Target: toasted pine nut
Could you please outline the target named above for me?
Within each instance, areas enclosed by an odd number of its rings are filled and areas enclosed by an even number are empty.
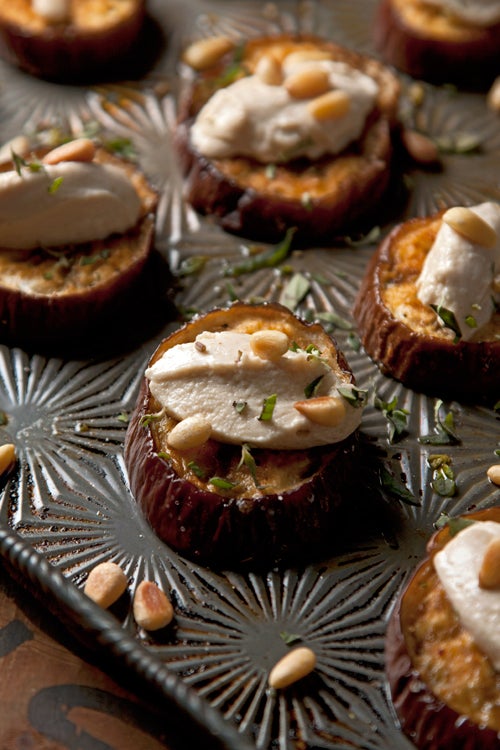
[[[487,471],[487,475],[491,482],[496,485],[500,486],[500,464],[496,464],[489,467]]]
[[[316,656],[310,648],[306,647],[299,647],[292,650],[276,663],[269,675],[268,683],[270,687],[277,689],[286,687],[301,679],[313,671],[316,665]]]
[[[350,107],[350,98],[348,94],[341,90],[331,90],[324,94],[315,98],[307,104],[307,108],[311,115],[318,121],[323,121],[340,118],[348,112]]]
[[[229,37],[223,36],[216,36],[198,40],[187,47],[183,54],[182,58],[185,63],[197,71],[205,70],[216,64],[220,58],[234,48],[235,44]]]
[[[289,347],[289,339],[286,333],[278,330],[270,329],[254,331],[250,338],[250,346],[254,354],[262,359],[267,360],[276,361],[288,351]]]
[[[289,68],[301,63],[325,60],[332,60],[332,55],[326,50],[316,49],[310,48],[312,49],[299,49],[289,53],[285,58],[283,62]]]
[[[133,600],[133,610],[134,618],[138,625],[146,630],[152,631],[160,629],[169,624],[172,620],[174,615],[174,611],[171,603],[164,592],[153,582],[144,580],[138,586],[135,592]]]
[[[495,79],[488,92],[487,97],[487,105],[490,110],[494,112],[500,113],[500,76]]]
[[[42,160],[43,164],[50,165],[54,165],[63,162],[88,162],[92,161],[95,155],[95,144],[91,139],[85,138],[79,138],[56,147],[47,153]]]
[[[270,54],[271,55],[265,55],[261,57],[256,66],[255,73],[261,81],[269,85],[280,85],[282,82],[283,76],[281,64],[274,55]]]
[[[478,577],[479,586],[484,589],[500,589],[500,537],[491,541],[486,548],[483,558]]]
[[[30,151],[30,141],[25,135],[19,135],[4,143],[0,149],[0,163],[10,162],[12,159],[12,153],[22,157]]]
[[[494,228],[468,207],[457,206],[447,210],[442,217],[443,221],[458,233],[473,243],[486,247],[493,247],[497,240],[497,234]]]
[[[330,87],[328,72],[318,67],[308,67],[290,74],[285,80],[283,85],[292,98],[299,99],[306,99],[316,97],[326,92]]]
[[[343,399],[331,396],[320,396],[295,402],[293,407],[308,419],[314,423],[326,426],[334,426],[341,423],[344,418],[346,413],[346,408]]]
[[[167,437],[167,442],[170,447],[179,450],[187,450],[201,446],[207,441],[211,433],[211,424],[201,417],[195,415],[186,418],[177,423],[169,433]]]
[[[97,564],[90,572],[84,587],[84,593],[97,604],[106,609],[112,605],[123,594],[127,587],[127,578],[120,566],[115,563],[109,561]]]
[[[410,157],[416,162],[420,164],[437,164],[439,161],[439,151],[436,145],[431,139],[415,130],[403,129],[401,137],[402,141],[405,148]]]
[[[8,472],[15,462],[16,458],[16,450],[14,444],[8,443],[0,446],[0,476]]]

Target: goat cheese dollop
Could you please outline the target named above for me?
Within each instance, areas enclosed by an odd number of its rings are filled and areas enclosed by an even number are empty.
[[[237,156],[251,157],[263,163],[287,162],[293,158],[304,157],[315,160],[326,154],[338,154],[361,136],[368,115],[374,107],[379,88],[374,79],[342,62],[330,60],[296,61],[290,54],[291,62],[283,61],[283,78],[309,68],[319,68],[327,72],[331,88],[344,91],[349,97],[349,106],[346,113],[334,119],[317,120],[308,109],[309,99],[293,98],[283,85],[270,85],[255,74],[242,78],[215,92],[199,113],[191,131],[192,143],[199,152],[209,158],[223,158]]]
[[[473,243],[458,233],[446,223],[442,222],[433,245],[428,254],[417,282],[417,295],[422,303],[437,306],[453,312],[463,340],[470,340],[478,330],[490,321],[496,306],[500,300],[500,204],[493,202],[486,202],[470,208],[495,229],[498,238],[494,247],[486,247]]]
[[[500,591],[484,589],[479,586],[478,578],[484,554],[490,542],[500,537],[500,524],[490,521],[478,521],[464,528],[445,545],[434,557],[434,565],[440,581],[463,626],[471,635],[478,647],[488,656],[496,670],[500,672]]]
[[[241,332],[201,332],[194,342],[180,344],[166,350],[160,359],[146,370],[151,392],[169,415],[180,421],[191,416],[202,417],[212,424],[212,437],[222,442],[236,444],[246,443],[261,448],[284,449],[301,449],[339,442],[355,431],[361,420],[362,408],[358,408],[339,395],[338,386],[354,391],[351,385],[344,380],[318,356],[313,356],[305,350],[289,350],[276,361],[261,358],[252,352],[249,334]],[[340,397],[345,403],[345,413],[339,424],[331,426],[314,423],[294,408],[294,403],[304,399],[305,388],[320,377],[315,395]],[[264,401],[275,394],[276,398],[271,420],[260,420]],[[236,407],[240,404],[244,406],[241,410]]]
[[[93,162],[69,162],[47,165],[34,172],[24,166],[19,173],[15,170],[0,173],[0,246],[17,249],[33,249],[37,247],[50,247],[87,242],[103,239],[114,233],[123,233],[136,224],[140,216],[141,206],[139,196],[124,171],[115,166]]]

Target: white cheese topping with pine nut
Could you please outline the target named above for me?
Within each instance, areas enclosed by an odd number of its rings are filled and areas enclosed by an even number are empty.
[[[479,575],[486,550],[491,542],[500,538],[500,524],[490,521],[478,521],[464,528],[445,545],[434,557],[434,565],[440,581],[448,597],[463,626],[470,634],[479,648],[488,656],[496,670],[500,672],[500,589],[482,589],[479,584]]]
[[[496,305],[500,300],[500,204],[493,202],[485,202],[469,209],[486,222],[497,234],[493,244],[488,246],[472,241],[443,221],[432,247],[427,256],[417,282],[417,295],[421,302],[430,305],[436,305],[452,312],[460,329],[462,339],[466,341],[472,339],[475,333],[490,321]]]
[[[361,136],[368,116],[374,107],[378,92],[378,85],[374,79],[343,62],[330,60],[302,60],[292,53],[283,61],[280,84],[269,84],[258,73],[240,79],[216,92],[208,101],[198,115],[191,130],[192,143],[199,152],[209,158],[221,158],[237,156],[251,157],[263,163],[283,163],[302,156],[315,160],[325,155],[338,154]],[[293,89],[293,81],[309,79],[309,85],[320,76],[326,76],[326,84],[319,89],[316,80],[309,96],[301,89],[299,97],[288,92]],[[322,91],[323,95],[333,91],[342,94],[331,109],[331,116],[325,115],[326,109],[321,105],[315,108]],[[317,75],[305,73],[314,70]],[[292,83],[287,89],[287,80]]]
[[[114,233],[122,234],[137,223],[141,209],[139,196],[124,171],[113,165],[106,165],[95,162],[65,162],[45,166],[35,172],[23,166],[19,175],[16,170],[0,173],[0,246],[21,249],[32,249],[38,247],[55,247],[104,239]]]
[[[474,26],[481,26],[486,27],[500,22],[500,5],[498,0],[422,0],[423,3],[439,9],[444,13],[455,17]]]
[[[71,11],[71,0],[32,0],[32,8],[34,12],[50,23],[62,23],[69,20]]]
[[[180,344],[166,350],[160,359],[146,370],[151,392],[168,414],[179,421],[195,417],[210,424],[212,437],[222,442],[234,444],[247,444],[261,448],[284,449],[301,449],[339,442],[355,431],[361,421],[362,409],[352,406],[337,390],[338,386],[352,387],[316,356],[312,356],[303,350],[293,351],[288,349],[282,355],[264,358],[252,350],[252,335],[240,332],[201,332],[195,342]],[[305,390],[314,380],[322,377],[314,397],[331,397],[331,403],[337,406],[332,424],[313,421],[295,407],[295,403],[314,402],[315,398],[306,399]],[[260,420],[264,401],[275,394],[276,400],[271,420]]]

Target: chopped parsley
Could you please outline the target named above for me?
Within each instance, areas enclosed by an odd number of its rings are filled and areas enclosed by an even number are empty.
[[[277,398],[277,394],[272,394],[272,395],[264,399],[261,413],[259,417],[258,416],[259,421],[270,421],[272,418]]]

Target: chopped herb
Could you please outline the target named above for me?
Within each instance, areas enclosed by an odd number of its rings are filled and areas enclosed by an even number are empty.
[[[128,423],[129,419],[129,415],[125,412],[121,412],[117,417],[118,421],[125,423]]]
[[[301,635],[297,634],[291,634],[285,631],[280,632],[280,636],[283,641],[286,645],[293,645],[303,640]]]
[[[268,164],[265,171],[266,177],[271,180],[275,178],[276,174],[277,168],[275,164]]]
[[[316,318],[323,323],[329,323],[332,327],[347,331],[352,329],[352,324],[351,322],[332,311],[324,311],[326,312],[321,312],[316,315]]]
[[[500,400],[499,400],[494,404],[493,409],[495,411],[500,411]]]
[[[233,285],[226,281],[226,288],[228,295],[229,300],[234,302],[239,300],[239,297],[234,288]]]
[[[229,276],[238,276],[243,274],[250,273],[263,268],[268,268],[277,266],[287,258],[290,252],[293,237],[296,231],[295,226],[287,230],[285,237],[280,243],[241,262],[230,267],[225,270],[224,275]]]
[[[339,386],[337,390],[338,390],[339,394],[354,407],[358,408],[364,405],[368,392],[353,385],[349,386]]]
[[[302,273],[295,273],[286,285],[280,297],[279,302],[294,312],[298,306],[310,290],[310,282]]]
[[[181,277],[194,275],[200,273],[204,268],[208,260],[208,256],[202,255],[195,255],[188,258],[184,259],[181,263],[177,272],[177,276]]]
[[[457,489],[455,481],[454,473],[450,465],[452,460],[451,457],[445,454],[429,454],[427,461],[428,465],[433,471],[433,476],[431,485],[435,492],[441,496],[446,497],[453,497],[456,493]]]
[[[442,135],[433,139],[435,144],[441,153],[456,154],[462,154],[477,153],[481,147],[481,140],[476,134],[465,132],[456,131],[451,134]]]
[[[361,236],[357,240],[347,236],[343,238],[345,243],[349,246],[354,247],[360,247],[372,244],[376,242],[380,238],[381,230],[379,226],[375,226],[365,235]]]
[[[146,414],[141,418],[140,422],[141,426],[146,427],[152,422],[160,420],[164,415],[166,411],[163,407],[159,412]]]
[[[129,138],[117,137],[106,141],[105,146],[108,150],[126,159],[131,160],[135,159],[136,153],[132,142]]]
[[[389,402],[384,401],[376,395],[374,399],[374,407],[382,411],[388,422],[388,439],[390,443],[396,442],[407,434],[407,418],[409,411],[397,407],[397,397],[395,397]]]
[[[462,517],[450,517],[447,513],[442,513],[435,524],[436,529],[440,529],[446,526],[448,526],[451,536],[454,536],[465,528],[475,523],[475,520]]]
[[[220,489],[231,489],[235,487],[235,483],[228,480],[220,477],[214,476],[208,480],[208,484],[211,484],[216,487]]]
[[[355,334],[351,332],[352,333],[349,333],[347,338],[347,342],[352,349],[356,352],[359,352],[361,348],[361,342],[358,336]]]
[[[435,311],[437,315],[440,319],[445,327],[451,329],[455,334],[454,343],[457,343],[460,339],[462,335],[461,331],[455,316],[452,311],[445,308],[440,305],[431,304],[430,307]]]
[[[257,468],[255,460],[251,454],[250,447],[246,444],[242,444],[242,449],[240,461],[238,465],[238,469],[245,465],[249,472],[253,480],[256,487],[259,488],[261,487],[257,480]]]
[[[272,395],[264,399],[261,413],[258,419],[261,421],[270,421],[272,418],[277,398],[277,394],[272,394]]]
[[[244,412],[248,405],[246,401],[233,401],[233,404],[232,404],[236,411],[240,414]]]
[[[48,188],[48,190],[49,194],[53,194],[59,190],[63,181],[63,177],[59,176],[52,181]]]
[[[194,461],[188,461],[187,466],[199,479],[203,479],[205,476],[205,471]]]
[[[465,323],[471,328],[476,328],[477,326],[477,322],[474,316],[470,315],[465,317]]]
[[[381,466],[379,476],[382,487],[391,495],[405,503],[414,506],[419,506],[420,504],[410,490],[396,479],[385,466]]]
[[[453,445],[461,443],[460,438],[456,435],[453,415],[451,411],[447,413],[442,420],[439,414],[443,402],[439,400],[435,403],[434,416],[436,424],[434,433],[418,437],[418,441],[422,444],[433,445]]]
[[[111,249],[104,249],[97,254],[84,256],[80,257],[79,265],[82,266],[92,265],[102,260],[106,260],[111,254]]]
[[[308,384],[304,389],[304,396],[308,399],[314,396],[317,392],[319,386],[321,382],[325,375],[320,375],[315,379]]]
[[[157,454],[158,457],[168,461],[171,459],[171,455],[163,451],[159,451]]]

